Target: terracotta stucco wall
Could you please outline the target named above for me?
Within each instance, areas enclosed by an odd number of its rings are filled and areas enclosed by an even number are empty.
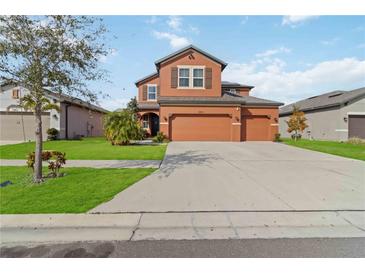
[[[268,120],[269,132],[270,141],[274,139],[276,133],[278,133],[278,128],[279,124],[278,117],[278,108],[276,107],[242,107],[242,116],[256,116],[267,115],[269,116]]]
[[[138,94],[137,101],[140,102],[151,102],[155,103],[157,101],[153,101],[143,100],[143,86],[146,85],[151,84],[155,84],[159,86],[160,85],[159,80],[159,76],[152,78],[139,84],[138,89]]]
[[[221,65],[209,59],[203,55],[192,50],[181,55],[166,62],[161,64],[160,71],[160,95],[164,96],[221,96]],[[171,68],[179,66],[179,65],[194,66],[204,66],[212,69],[212,89],[207,89],[203,88],[199,89],[171,88]]]
[[[241,108],[234,106],[160,106],[160,129],[166,136],[170,138],[170,129],[171,119],[172,115],[177,114],[192,114],[199,115],[218,114],[229,115],[231,123],[231,141],[241,141],[241,129],[240,125],[241,113]],[[214,132],[211,133],[214,134]]]

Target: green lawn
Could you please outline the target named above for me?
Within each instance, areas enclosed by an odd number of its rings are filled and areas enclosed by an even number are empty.
[[[106,160],[162,160],[166,150],[167,144],[140,145],[118,146],[113,146],[103,138],[96,137],[92,138],[85,138],[82,140],[70,140],[48,141],[44,142],[44,150],[57,150],[62,152],[66,152],[66,158],[71,160],[72,159]],[[34,151],[35,146],[34,142],[0,146],[0,159],[25,159],[28,153]]]
[[[333,141],[324,141],[306,140],[304,139],[296,141],[286,138],[282,140],[286,144],[302,148],[331,154],[345,157],[354,159],[363,160],[365,161],[365,145],[358,145]]]
[[[9,180],[14,183],[0,189],[0,214],[7,214],[44,213],[84,213],[98,205],[111,199],[118,193],[139,180],[153,172],[155,169],[148,168],[138,169],[104,169],[82,168],[69,168],[61,169],[67,176],[47,180],[39,185],[31,183],[31,177],[30,170],[25,167],[10,167],[0,166],[0,182]]]

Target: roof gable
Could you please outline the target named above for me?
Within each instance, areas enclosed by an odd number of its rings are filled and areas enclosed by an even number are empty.
[[[227,65],[227,63],[208,53],[200,49],[193,45],[189,45],[189,46],[183,48],[158,60],[154,62],[158,71],[160,67],[160,64],[180,55],[184,53],[189,50],[194,50],[199,53],[212,60],[220,64],[221,66],[221,70],[223,70]]]

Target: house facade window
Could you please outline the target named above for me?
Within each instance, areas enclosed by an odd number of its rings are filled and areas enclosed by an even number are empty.
[[[12,98],[15,99],[19,99],[20,95],[20,93],[19,89],[13,89],[12,92]]]
[[[148,129],[149,127],[149,119],[148,115],[144,115],[143,117],[142,124],[142,128],[144,129]]]
[[[148,85],[147,88],[147,100],[152,101],[158,100],[157,99],[157,85]]]
[[[201,87],[202,89],[204,80],[203,75],[204,73],[202,68],[193,68],[193,86],[194,88]]]
[[[189,88],[193,89],[196,88],[200,89],[204,88],[204,67],[199,67],[193,66],[187,67],[189,66],[181,66],[183,67],[178,67],[178,87],[181,88]]]
[[[188,68],[179,68],[179,87],[189,87],[190,85],[190,69]]]
[[[236,89],[230,89],[229,92],[232,93],[236,94],[236,92],[237,94]]]

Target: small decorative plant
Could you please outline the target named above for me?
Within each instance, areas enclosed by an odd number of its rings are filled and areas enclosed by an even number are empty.
[[[162,143],[165,139],[165,137],[163,133],[162,132],[158,132],[156,136],[154,137],[153,138],[153,142],[158,143]]]
[[[349,138],[347,142],[347,143],[357,145],[365,145],[365,139],[362,139],[358,137],[351,137],[353,138]]]
[[[281,138],[281,134],[280,133],[276,133],[274,137],[274,142],[281,142],[282,141]]]
[[[47,131],[47,140],[56,140],[58,136],[59,131],[57,129],[53,128],[49,128]]]
[[[43,151],[42,154],[42,161],[47,161],[48,163],[48,169],[51,171],[44,177],[51,178],[57,177],[61,177],[65,174],[59,172],[61,171],[60,170],[65,163],[66,165],[66,160],[65,153],[64,153],[57,151]],[[34,170],[35,158],[35,153],[33,152],[28,154],[27,159],[27,166],[33,170]]]

